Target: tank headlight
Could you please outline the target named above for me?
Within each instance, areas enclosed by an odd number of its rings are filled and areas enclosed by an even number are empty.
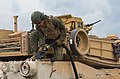
[[[1,66],[1,70],[6,73],[9,72],[9,63],[3,63]]]
[[[22,62],[20,66],[20,72],[22,76],[27,77],[31,77],[35,75],[36,71],[36,64],[32,61],[24,61],[26,62]]]
[[[12,61],[11,63],[10,61],[10,66],[8,67],[10,67],[9,71],[12,72],[17,73],[19,70],[19,62],[17,61]]]
[[[25,63],[22,63],[21,69],[23,74],[26,75],[29,73],[30,69],[30,67],[28,63],[24,62]]]

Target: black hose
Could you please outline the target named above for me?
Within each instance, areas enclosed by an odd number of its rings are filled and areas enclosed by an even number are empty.
[[[71,52],[67,46],[63,43],[62,44],[63,48],[65,48],[70,59],[74,72],[76,79],[79,79],[76,67],[74,61],[72,57]],[[52,46],[56,44],[56,42],[53,42],[53,43],[49,45]]]
[[[62,44],[63,48],[65,48],[70,59],[74,72],[76,79],[79,79],[76,67],[74,61],[72,57],[71,52],[65,44],[64,43]]]

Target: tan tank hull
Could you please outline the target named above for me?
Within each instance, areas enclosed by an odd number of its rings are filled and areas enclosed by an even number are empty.
[[[76,57],[74,57],[75,59],[76,60],[83,63],[96,68],[120,68],[119,52],[119,47],[120,45],[118,44],[113,40],[98,38],[89,38],[88,40],[88,36],[87,33],[86,35],[84,31],[77,29],[75,31],[74,29],[71,33],[70,38],[70,48],[72,52]]]
[[[88,52],[85,58],[89,61],[86,61],[87,63],[91,61],[91,65],[97,67],[101,67],[99,68],[103,67],[107,68],[116,67],[116,68],[120,67],[120,61],[118,55],[115,51],[114,45],[115,43],[115,41],[104,39],[96,38],[98,39],[90,39],[90,44],[89,45],[90,47]]]
[[[8,38],[8,35],[14,32],[11,30],[6,30],[0,29],[0,39],[3,39]]]
[[[57,61],[53,63],[49,61],[41,61],[37,60],[35,61],[25,61],[21,62],[21,61],[16,62],[14,61],[1,63],[0,65],[2,69],[0,71],[0,77],[4,79],[6,78],[9,79],[28,79],[26,78],[35,79],[75,79],[74,73],[70,62],[68,61]],[[76,66],[79,76],[80,79],[119,79],[120,77],[120,69],[96,69],[81,63],[77,62],[75,62]],[[4,75],[3,73],[4,71]]]
[[[76,57],[74,57],[77,61],[81,62],[93,67],[98,68],[119,68],[120,66],[120,59],[119,61],[118,53],[114,52],[117,50],[118,51],[120,50],[115,48],[116,46],[114,45],[118,44],[112,39],[119,39],[116,36],[112,35],[108,36],[107,39],[97,38],[99,37],[94,35],[90,39],[86,33],[90,33],[88,32],[92,29],[89,29],[90,26],[85,26],[83,23],[82,19],[77,17],[73,17],[70,15],[64,15],[62,16],[58,16],[58,18],[60,18],[64,23],[68,31],[68,37],[67,41],[69,40],[70,49],[75,56],[76,54]],[[77,30],[77,29],[81,29],[82,30]],[[89,25],[91,24],[87,24],[85,25]],[[99,22],[101,21],[100,19]],[[69,36],[70,34],[70,38]]]

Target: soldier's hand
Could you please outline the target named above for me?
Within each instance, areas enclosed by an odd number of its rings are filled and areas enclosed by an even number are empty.
[[[50,45],[46,44],[45,43],[45,46],[48,50],[50,47]]]
[[[49,49],[50,45],[46,44],[40,46],[38,51],[42,51],[40,52],[44,51],[47,51]]]
[[[56,44],[58,45],[62,45],[62,42],[60,40],[56,40]]]

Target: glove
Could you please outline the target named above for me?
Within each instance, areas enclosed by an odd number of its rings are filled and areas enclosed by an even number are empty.
[[[60,40],[56,40],[56,44],[58,45],[62,45],[62,42]]]
[[[38,51],[43,52],[43,51],[47,51],[49,49],[50,45],[46,44],[42,45],[41,45]]]
[[[46,44],[45,43],[45,46],[48,50],[50,47],[50,45]]]
[[[35,55],[36,60],[37,59],[40,59],[45,58],[46,54],[47,53],[41,52],[37,52]]]

